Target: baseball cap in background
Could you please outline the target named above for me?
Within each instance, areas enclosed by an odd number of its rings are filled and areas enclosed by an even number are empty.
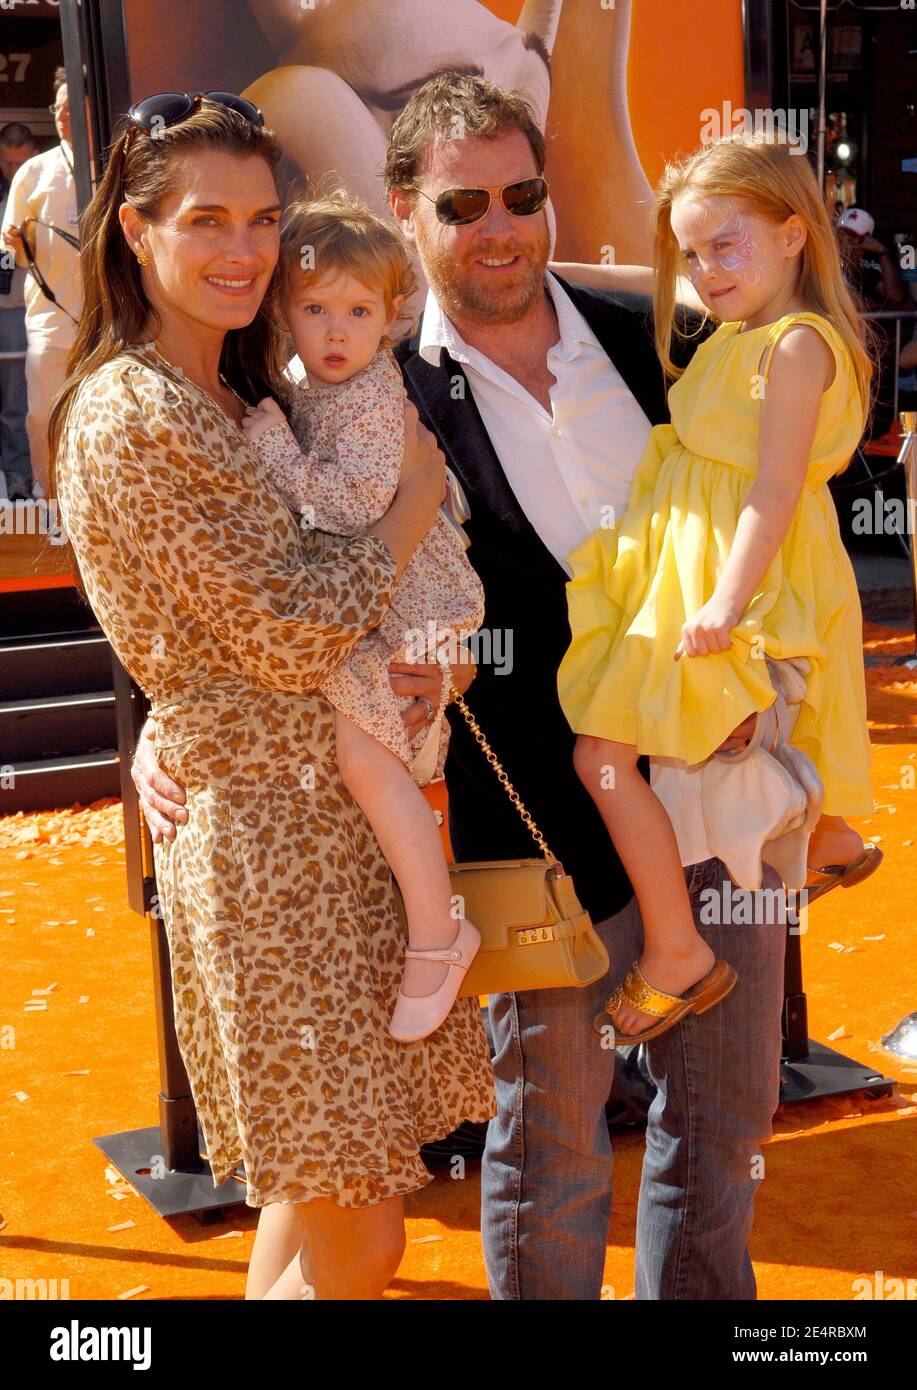
[[[875,222],[873,217],[863,209],[855,207],[849,207],[838,218],[836,225],[839,228],[844,228],[859,236],[872,235],[875,229]]]

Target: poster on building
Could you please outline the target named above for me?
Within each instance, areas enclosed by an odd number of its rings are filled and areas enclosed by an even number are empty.
[[[452,69],[475,71],[526,96],[548,137],[547,176],[550,185],[558,260],[646,262],[651,254],[652,189],[667,159],[697,147],[711,111],[744,105],[742,9],[731,0],[656,0],[652,5],[620,0],[260,0],[125,0],[124,9],[132,99],[165,90],[233,89],[257,101],[287,154],[284,180],[330,173],[380,211],[387,207],[380,175],[388,131],[410,95],[434,72]]]

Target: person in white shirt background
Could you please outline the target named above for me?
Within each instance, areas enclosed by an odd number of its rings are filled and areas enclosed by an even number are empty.
[[[31,268],[25,281],[25,308],[28,345],[25,368],[28,391],[27,425],[35,498],[48,495],[47,423],[51,402],[65,381],[67,357],[75,335],[81,297],[77,248],[59,233],[78,238],[78,213],[71,141],[69,101],[64,69],[60,67],[55,74],[52,112],[60,144],[26,161],[13,177],[0,229],[0,242],[15,253],[17,267],[30,266],[22,235],[22,222],[32,218],[25,231],[41,276],[55,298],[49,299]]]
[[[25,424],[27,405],[25,358],[27,343],[25,324],[25,270],[15,265],[14,252],[6,250],[0,271],[0,499],[21,500],[30,498],[32,482],[28,440]],[[0,222],[4,214],[12,180],[19,168],[37,152],[33,132],[24,124],[12,122],[0,128]],[[7,358],[1,354],[22,354]]]

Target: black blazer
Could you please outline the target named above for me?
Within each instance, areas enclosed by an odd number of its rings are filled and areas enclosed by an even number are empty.
[[[623,908],[632,896],[631,886],[595,806],[573,770],[574,736],[559,705],[555,675],[571,639],[566,600],[567,573],[543,544],[516,499],[493,448],[460,365],[443,348],[439,367],[431,366],[418,355],[419,333],[395,348],[407,390],[425,424],[437,435],[449,463],[467,493],[471,516],[465,527],[471,543],[467,555],[483,583],[486,604],[483,629],[501,629],[511,637],[512,673],[499,675],[493,664],[480,664],[466,700],[553,852],[573,876],[580,900],[597,922]],[[445,768],[451,838],[456,861],[538,856],[537,847],[458,710],[450,705],[451,744]],[[653,425],[668,420],[664,377],[653,346],[650,302],[643,296],[597,291],[562,282]]]

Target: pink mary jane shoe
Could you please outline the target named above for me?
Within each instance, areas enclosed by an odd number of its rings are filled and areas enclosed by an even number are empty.
[[[481,939],[477,930],[467,919],[461,918],[455,939],[448,948],[423,950],[406,949],[406,958],[445,962],[449,967],[445,980],[439,988],[430,994],[419,996],[407,996],[400,989],[389,1028],[391,1036],[402,1042],[413,1042],[427,1036],[440,1027],[453,1007],[467,970],[477,954]]]

